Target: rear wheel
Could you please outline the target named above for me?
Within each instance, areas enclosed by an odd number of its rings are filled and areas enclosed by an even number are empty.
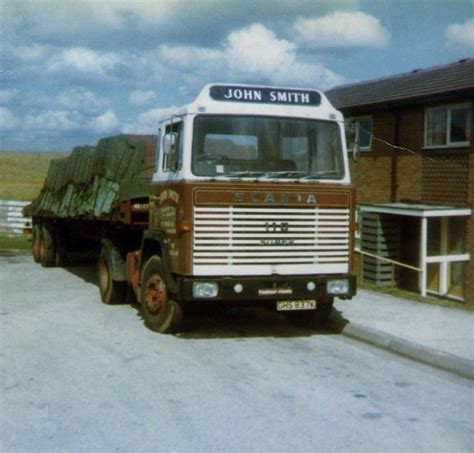
[[[66,265],[68,261],[67,250],[68,252],[67,245],[66,236],[63,230],[57,228],[55,234],[55,265],[61,267]]]
[[[161,259],[157,256],[152,256],[146,263],[143,269],[140,288],[141,294],[141,301],[140,310],[146,326],[154,331],[162,333],[168,333],[176,330],[182,320],[182,313],[180,305],[172,298],[168,292],[164,276]]]
[[[113,280],[112,249],[104,244],[101,249],[98,262],[98,272],[100,293],[102,302],[110,305],[124,303],[125,299],[127,286],[126,282]]]
[[[35,224],[32,229],[32,253],[34,261],[34,262],[39,263],[41,260],[41,255],[40,251],[41,243],[41,228],[39,225]]]
[[[55,266],[56,262],[56,249],[54,237],[50,227],[44,226],[41,228],[40,245],[40,262],[43,267],[50,267]]]
[[[317,300],[316,310],[308,310],[287,312],[286,316],[289,321],[299,326],[308,328],[323,327],[328,321],[332,311],[333,303],[333,297],[324,297]]]

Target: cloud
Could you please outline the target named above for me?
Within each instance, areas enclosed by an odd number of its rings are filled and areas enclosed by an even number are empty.
[[[464,47],[473,50],[474,48],[474,17],[473,17],[460,24],[457,23],[449,25],[445,31],[445,36],[448,46],[453,47]]]
[[[17,98],[20,91],[17,89],[1,89],[0,92],[0,103],[5,104],[7,104],[11,102]]]
[[[231,71],[236,74],[240,73],[251,74],[258,77],[266,77],[283,66],[291,65],[294,62],[296,45],[284,39],[278,39],[274,33],[261,24],[254,23],[248,27],[232,32],[227,39],[226,54],[227,63]]]
[[[168,80],[182,80],[187,87],[192,87],[197,90],[210,81],[226,81],[273,84],[284,84],[292,86],[316,86],[322,90],[343,82],[343,78],[314,60],[305,60],[299,52],[296,44],[285,39],[278,38],[275,33],[260,23],[255,23],[245,27],[231,32],[223,42],[215,49],[201,48],[194,46],[161,46],[158,52],[160,60],[170,62],[169,67],[176,71],[169,75]]]
[[[67,131],[79,129],[80,125],[74,120],[70,118],[71,113],[64,110],[48,110],[35,115],[31,114],[22,119],[22,127],[29,130],[48,130]]]
[[[94,113],[102,109],[109,104],[108,100],[82,87],[75,87],[62,91],[57,95],[56,99],[59,105],[67,108],[70,110],[78,110],[84,112]]]
[[[144,90],[135,90],[130,93],[128,99],[130,104],[140,106],[148,105],[152,103],[156,102],[158,95],[155,91],[151,90],[146,91]]]
[[[37,45],[39,44],[34,44],[27,46],[19,46],[13,49],[13,55],[18,59],[24,62],[36,62],[41,60],[46,57],[49,51],[47,46]]]
[[[324,89],[342,82],[343,78],[322,65],[311,61],[305,61],[298,53],[296,44],[284,39],[280,39],[270,30],[261,24],[253,24],[248,27],[233,32],[228,36],[225,52],[225,58],[231,75],[238,78],[263,80],[278,84],[319,86]]]
[[[309,18],[299,17],[294,23],[293,28],[296,34],[296,39],[298,43],[310,49],[367,47],[378,48],[386,47],[389,43],[391,38],[390,32],[383,26],[377,18],[360,11],[351,12],[347,11],[336,11],[326,16],[317,18]]]
[[[137,118],[132,122],[123,125],[120,131],[124,133],[139,134],[157,134],[158,128],[158,124],[160,119],[175,112],[176,107],[175,105],[165,108],[160,108],[150,109],[139,114]]]
[[[120,121],[119,119],[112,110],[109,110],[104,113],[96,117],[91,121],[90,126],[95,130],[100,133],[105,133],[110,134],[120,126]]]
[[[119,56],[114,53],[108,52],[100,52],[85,48],[77,47],[64,50],[50,58],[47,65],[47,70],[51,72],[76,71],[80,73],[103,78],[109,78],[113,75],[116,68],[121,62]]]
[[[10,130],[15,129],[18,125],[18,119],[12,114],[10,110],[4,107],[0,107],[0,130]]]
[[[229,29],[240,28],[249,23],[249,18],[256,22],[265,22],[286,21],[297,14],[305,16],[325,13],[336,8],[348,9],[357,7],[359,0],[295,0],[291,1],[255,0],[224,1],[220,0],[201,0],[194,2],[187,0],[142,0],[138,1],[110,0],[71,0],[67,1],[49,0],[0,0],[0,10],[5,19],[1,26],[10,38],[18,42],[45,41],[55,45],[62,43],[90,46],[98,41],[109,47],[119,40],[121,47],[135,48],[145,41],[136,38],[145,36],[165,42],[177,40],[182,43],[196,43],[196,39],[208,43],[216,43],[224,37]],[[111,39],[110,33],[121,32],[122,34]]]

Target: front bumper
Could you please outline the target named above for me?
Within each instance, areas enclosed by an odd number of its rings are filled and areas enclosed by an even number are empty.
[[[177,277],[177,290],[176,297],[178,301],[188,302],[195,301],[245,301],[252,302],[286,300],[305,300],[329,297],[338,297],[342,299],[351,299],[356,293],[356,276],[351,274],[336,275],[309,275],[287,276],[231,277]],[[194,282],[215,282],[218,286],[218,293],[216,297],[208,298],[197,298],[193,296],[193,286]],[[327,294],[327,281],[345,279],[349,282],[347,294]],[[242,291],[236,292],[236,285],[240,285]]]

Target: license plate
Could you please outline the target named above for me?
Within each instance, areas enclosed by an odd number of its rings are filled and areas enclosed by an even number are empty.
[[[316,309],[316,300],[301,300],[297,301],[277,301],[277,311],[284,311],[305,310],[312,310]]]

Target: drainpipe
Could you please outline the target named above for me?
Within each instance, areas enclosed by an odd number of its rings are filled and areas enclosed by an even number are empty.
[[[398,150],[392,147],[391,152],[391,163],[390,182],[391,180],[390,189],[390,202],[394,204],[397,200],[398,178]],[[400,146],[400,139],[399,135],[400,131],[400,115],[398,109],[394,113],[395,118],[394,133],[394,145]]]

